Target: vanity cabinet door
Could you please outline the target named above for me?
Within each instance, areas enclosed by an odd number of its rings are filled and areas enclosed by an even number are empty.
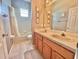
[[[42,53],[42,36],[39,34],[37,34],[37,46],[40,53]]]
[[[43,53],[44,59],[50,59],[51,57],[51,49],[48,45],[43,42]]]
[[[43,40],[50,48],[51,46],[52,52],[52,59],[56,59],[57,58],[62,59],[74,59],[74,56],[75,54],[69,50],[64,47],[63,47],[60,45],[59,45],[56,43],[52,41],[47,38],[44,38]],[[47,50],[46,52],[48,52]],[[55,57],[56,57],[56,58],[55,58]]]
[[[52,55],[51,59],[65,59],[65,58],[55,51],[52,50]]]
[[[34,43],[36,48],[38,49],[41,54],[42,52],[42,36],[40,34],[36,33],[35,32],[34,39]]]
[[[36,43],[38,43],[37,39],[37,35],[38,34],[34,33],[33,42],[35,46],[36,49],[38,44]]]
[[[38,39],[38,49],[41,54],[42,54],[42,40],[40,39]]]
[[[38,48],[38,39],[36,37],[35,42],[35,47]]]

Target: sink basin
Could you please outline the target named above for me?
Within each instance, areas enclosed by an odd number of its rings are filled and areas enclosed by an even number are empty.
[[[39,32],[45,33],[48,31],[41,31]]]
[[[56,34],[53,34],[52,37],[62,40],[70,41],[74,41],[74,39],[69,37]]]
[[[54,34],[51,36],[54,37],[58,39],[64,39],[64,37],[60,35]]]

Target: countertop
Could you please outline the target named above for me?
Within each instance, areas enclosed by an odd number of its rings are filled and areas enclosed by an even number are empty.
[[[78,40],[77,35],[76,33],[64,32],[65,33],[66,37],[70,38],[71,40],[66,39],[58,38],[51,36],[54,34],[61,35],[59,34],[63,33],[63,31],[58,31],[52,30],[45,32],[44,32],[41,30],[35,30],[35,32],[36,32],[43,36],[48,38],[50,40],[58,44],[71,51],[75,53],[77,47],[76,46],[78,41],[76,40]]]

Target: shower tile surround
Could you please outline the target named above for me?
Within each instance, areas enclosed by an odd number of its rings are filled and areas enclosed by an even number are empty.
[[[17,20],[18,30],[20,33],[20,35],[24,35],[25,36],[29,34],[31,34],[31,24],[32,20],[31,13],[32,15],[31,8],[31,2],[27,2],[20,0],[12,0],[12,6],[14,7],[15,11],[15,15]],[[29,14],[28,17],[21,17],[20,12],[20,8],[27,9]],[[25,6],[26,6],[26,7],[25,8]]]

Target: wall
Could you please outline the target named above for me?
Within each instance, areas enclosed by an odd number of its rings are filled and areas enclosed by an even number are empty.
[[[11,0],[3,0],[1,1],[5,3],[4,4],[11,6]]]
[[[39,29],[43,28],[44,22],[44,0],[32,0],[32,28],[33,32],[35,29]],[[37,10],[38,8],[38,12]],[[37,15],[38,13],[38,17]]]
[[[31,2],[26,2],[22,0],[13,0],[12,3],[13,8],[14,6],[15,12],[15,13],[17,21],[18,27],[20,34],[25,35],[27,35],[31,33],[31,20],[32,22],[31,17]],[[29,10],[29,17],[25,18],[27,17],[21,17],[20,14],[20,8],[27,9]]]

